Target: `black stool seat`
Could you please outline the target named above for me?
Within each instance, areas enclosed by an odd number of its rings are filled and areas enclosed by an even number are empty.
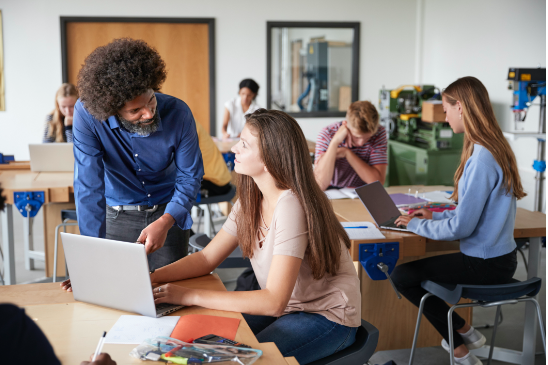
[[[421,287],[436,296],[451,304],[457,304],[461,298],[465,298],[482,302],[492,302],[515,299],[525,296],[531,297],[536,295],[540,290],[542,283],[540,278],[535,277],[523,282],[513,279],[511,283],[495,285],[461,285],[438,283],[428,280],[421,282]]]
[[[76,210],[68,209],[63,209],[65,210],[61,210],[61,218],[63,222],[66,219],[77,221],[77,214]]]
[[[361,321],[362,325],[358,329],[356,333],[356,340],[352,345],[334,354],[310,363],[310,365],[326,365],[331,364],[360,365],[366,364],[374,353],[378,343],[379,335],[378,329],[371,324],[362,319]]]
[[[226,202],[232,200],[236,194],[236,187],[232,185],[230,191],[227,193],[222,195],[218,195],[206,198],[201,198],[200,202],[195,202],[194,206],[195,205],[208,204],[213,204],[217,203]]]
[[[251,267],[250,259],[244,258],[240,249],[239,246],[217,267],[220,268],[240,268]],[[189,245],[198,251],[200,251],[208,245],[211,240],[206,234],[197,234],[190,237],[189,241]]]

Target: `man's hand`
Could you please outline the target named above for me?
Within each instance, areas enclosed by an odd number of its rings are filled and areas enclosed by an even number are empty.
[[[333,137],[331,141],[331,143],[336,143],[336,147],[337,146],[341,144],[346,140],[348,144],[350,133],[346,125],[346,121],[343,121],[343,123]],[[350,147],[352,146],[348,146],[346,147]]]
[[[71,126],[73,123],[73,117],[71,116],[67,116],[66,118],[65,116],[64,125],[67,126]]]
[[[101,353],[97,356],[95,361],[91,361],[92,358],[93,360],[93,353],[90,357],[90,361],[84,361],[79,365],[116,365],[115,361],[111,359],[110,355],[107,353]]]
[[[68,280],[63,281],[60,285],[62,289],[67,291],[68,292],[72,292],[71,282],[70,279],[66,279]]]
[[[188,306],[195,305],[192,302],[192,294],[191,296],[192,289],[186,288],[168,283],[153,289],[153,295],[155,304],[166,303],[178,305],[183,305]]]
[[[347,152],[348,154],[349,149],[345,147],[338,147],[337,150],[336,158],[339,159],[341,159],[346,158]]]
[[[172,227],[175,222],[175,220],[170,214],[166,213],[161,217],[157,220],[146,227],[141,233],[137,241],[138,242],[145,244],[146,251],[147,255],[154,252],[159,249],[164,245],[167,235],[168,230]]]

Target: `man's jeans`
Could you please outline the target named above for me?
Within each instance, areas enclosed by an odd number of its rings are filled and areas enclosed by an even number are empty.
[[[284,357],[294,356],[300,364],[306,364],[328,356],[346,348],[354,343],[358,327],[348,327],[331,321],[319,314],[303,312],[295,312],[278,318],[274,317],[243,314],[244,318],[260,343],[265,342],[274,342]]]
[[[137,211],[118,211],[107,205],[106,218],[106,239],[128,242],[136,242],[143,229],[161,217],[164,213],[167,204],[161,204],[155,212]],[[172,263],[186,256],[188,250],[189,230],[183,230],[176,225],[169,229],[166,240],[163,247],[148,255],[149,270],[154,270]]]

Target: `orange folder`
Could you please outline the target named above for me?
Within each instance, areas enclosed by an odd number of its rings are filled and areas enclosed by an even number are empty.
[[[183,341],[187,341],[191,339],[195,339],[212,334],[232,340],[234,340],[241,319],[206,315],[191,314],[193,315],[182,316],[177,323],[170,337]]]

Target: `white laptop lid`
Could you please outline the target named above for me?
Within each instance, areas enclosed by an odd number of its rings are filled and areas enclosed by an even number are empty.
[[[61,235],[71,281],[74,298],[80,301],[140,314],[156,318],[156,310],[153,297],[147,258],[144,245],[71,234],[62,232]]]
[[[30,161],[31,171],[40,172],[70,172],[74,171],[74,162],[73,143],[44,143],[42,144],[29,144]]]

